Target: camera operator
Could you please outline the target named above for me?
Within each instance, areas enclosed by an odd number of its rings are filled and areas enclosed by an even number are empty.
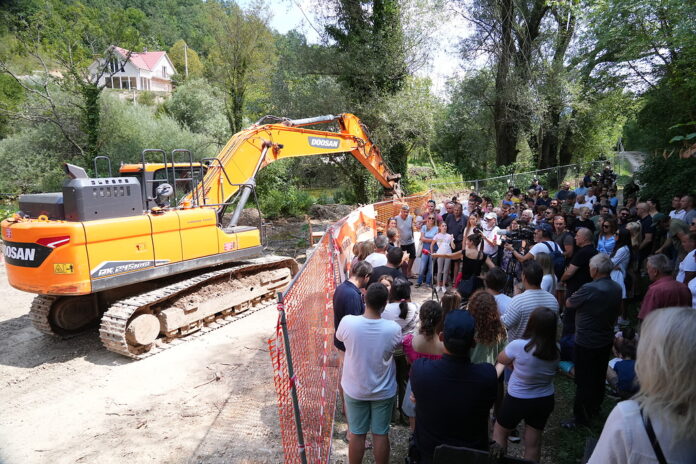
[[[511,251],[513,255],[518,261],[523,262],[534,258],[539,253],[544,253],[551,254],[556,251],[563,252],[553,239],[553,229],[551,225],[547,224],[541,224],[534,228],[534,240],[535,244],[531,247],[527,253],[523,255],[514,249],[511,243],[505,245],[506,250]]]

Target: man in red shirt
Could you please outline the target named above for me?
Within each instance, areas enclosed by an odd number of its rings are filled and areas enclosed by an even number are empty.
[[[675,280],[672,276],[673,267],[666,256],[662,254],[657,254],[648,257],[647,262],[647,270],[649,278],[653,282],[649,287],[642,302],[638,318],[644,320],[650,312],[656,309],[677,306],[691,306],[691,294],[688,287],[682,283]]]

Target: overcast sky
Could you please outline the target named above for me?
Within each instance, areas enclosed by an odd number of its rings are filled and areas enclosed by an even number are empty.
[[[433,60],[429,68],[419,70],[417,74],[421,76],[429,76],[433,82],[433,90],[437,95],[444,96],[444,88],[447,79],[458,73],[461,65],[459,57],[454,48],[466,29],[462,24],[462,20],[452,13],[451,15],[447,15],[448,21],[438,27],[437,45]],[[317,43],[321,40],[316,30],[321,30],[321,26],[313,14],[312,0],[265,0],[272,9],[271,27],[283,34],[294,29],[303,32],[309,42]],[[242,7],[248,6],[254,0],[237,0]]]

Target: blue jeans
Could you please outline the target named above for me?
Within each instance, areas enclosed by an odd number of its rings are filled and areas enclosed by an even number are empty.
[[[420,259],[420,270],[417,282],[418,285],[422,284],[425,276],[425,281],[427,285],[431,285],[432,281],[432,269],[431,262],[432,258],[430,254],[422,253]]]

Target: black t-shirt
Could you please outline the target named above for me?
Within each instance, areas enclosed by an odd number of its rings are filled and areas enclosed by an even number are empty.
[[[382,275],[390,275],[394,279],[399,278],[406,279],[400,269],[390,267],[385,265],[383,266],[378,266],[374,268],[370,279],[368,283],[368,286],[373,283],[377,282]]]
[[[540,197],[536,200],[536,206],[538,206],[542,205],[547,207],[550,206],[552,199],[549,197],[546,198]]]
[[[576,250],[571,259],[570,264],[576,266],[578,268],[572,277],[567,280],[567,296],[570,296],[582,286],[592,280],[589,270],[589,265],[590,259],[598,252],[592,243]]]
[[[488,363],[472,364],[468,359],[458,358],[445,354],[442,359],[434,360],[423,358],[417,359],[412,366],[410,377],[413,394],[416,399],[416,414],[418,418],[416,422],[415,438],[422,457],[420,462],[424,464],[431,463],[435,447],[441,444],[466,447],[488,451],[488,423],[489,411],[495,401],[497,389],[497,377],[494,367]]]
[[[593,232],[595,232],[596,228],[594,222],[590,219],[583,220],[577,219],[573,222],[572,227],[572,229],[575,234],[579,228],[587,228],[591,230]]]
[[[637,220],[641,223],[642,232],[642,236],[645,237],[645,234],[654,234],[655,230],[652,217],[649,215],[647,215],[643,218]]]

